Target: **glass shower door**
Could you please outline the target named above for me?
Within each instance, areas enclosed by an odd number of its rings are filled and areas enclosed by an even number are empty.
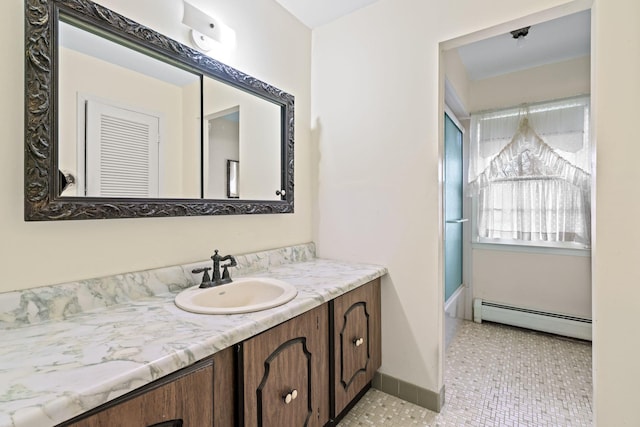
[[[451,296],[463,283],[462,274],[463,250],[462,246],[463,224],[468,220],[463,218],[463,155],[462,146],[463,134],[450,117],[445,114],[445,128],[444,137],[445,141],[444,172],[444,189],[445,233],[444,240],[445,274],[445,301],[447,301]]]

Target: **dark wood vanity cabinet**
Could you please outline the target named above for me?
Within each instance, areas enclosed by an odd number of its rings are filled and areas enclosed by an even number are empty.
[[[238,366],[242,419],[240,424],[249,427],[322,427],[329,421],[329,378],[327,374],[329,366],[329,355],[328,306],[325,304],[271,329],[244,342],[240,346]]]
[[[335,299],[330,303],[333,321],[332,330],[332,388],[331,416],[335,419],[372,380],[375,373],[381,364],[381,302],[380,279],[376,279]]]
[[[169,427],[213,426],[213,360],[211,358],[155,382],[148,386],[129,394],[85,415],[82,419],[62,425],[66,427]]]
[[[325,304],[250,339],[240,345],[238,366],[241,424],[246,427],[291,427],[335,425],[342,413],[370,383],[381,364],[381,300],[380,279],[376,279]]]
[[[335,425],[346,410],[370,383],[381,362],[381,336],[380,279],[376,279],[329,302],[300,315],[186,368],[114,400],[58,426],[63,427],[283,427],[318,427]]]

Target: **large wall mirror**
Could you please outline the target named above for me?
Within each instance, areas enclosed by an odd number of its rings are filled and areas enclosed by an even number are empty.
[[[293,96],[230,67],[88,0],[26,0],[26,51],[25,220],[77,219],[293,212]]]

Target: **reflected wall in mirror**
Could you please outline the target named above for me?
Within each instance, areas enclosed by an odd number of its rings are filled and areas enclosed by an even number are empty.
[[[293,212],[293,96],[230,67],[88,0],[26,0],[26,90],[27,100],[25,120],[25,220],[39,220]],[[229,192],[228,159],[244,166],[236,169],[235,192]]]
[[[204,194],[206,198],[218,199],[223,197],[232,198],[228,193],[228,174],[219,173],[224,169],[228,173],[228,161],[238,161],[240,145],[239,140],[239,125],[240,119],[238,106],[210,115],[205,115],[204,144],[205,161],[204,166]]]
[[[227,160],[227,198],[239,198],[240,193],[239,186],[239,162],[235,160]]]
[[[243,166],[240,170],[239,179],[242,185],[241,199],[258,200],[279,200],[276,191],[281,190],[281,136],[282,132],[280,119],[281,113],[278,105],[250,94],[211,78],[205,77],[203,83],[203,108],[205,120],[204,133],[205,169],[205,198],[222,198],[227,194],[224,179],[226,175],[226,159],[239,160]]]

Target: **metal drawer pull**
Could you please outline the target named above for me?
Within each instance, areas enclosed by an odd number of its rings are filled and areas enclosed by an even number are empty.
[[[461,219],[451,220],[447,220],[446,223],[462,223],[467,222],[470,220],[467,218],[463,218]]]
[[[298,397],[298,391],[295,389],[283,396],[283,401],[286,403],[284,404],[288,404],[290,403]]]
[[[354,339],[353,342],[356,347],[357,347],[361,346],[364,342],[364,338],[360,337],[361,338]]]

